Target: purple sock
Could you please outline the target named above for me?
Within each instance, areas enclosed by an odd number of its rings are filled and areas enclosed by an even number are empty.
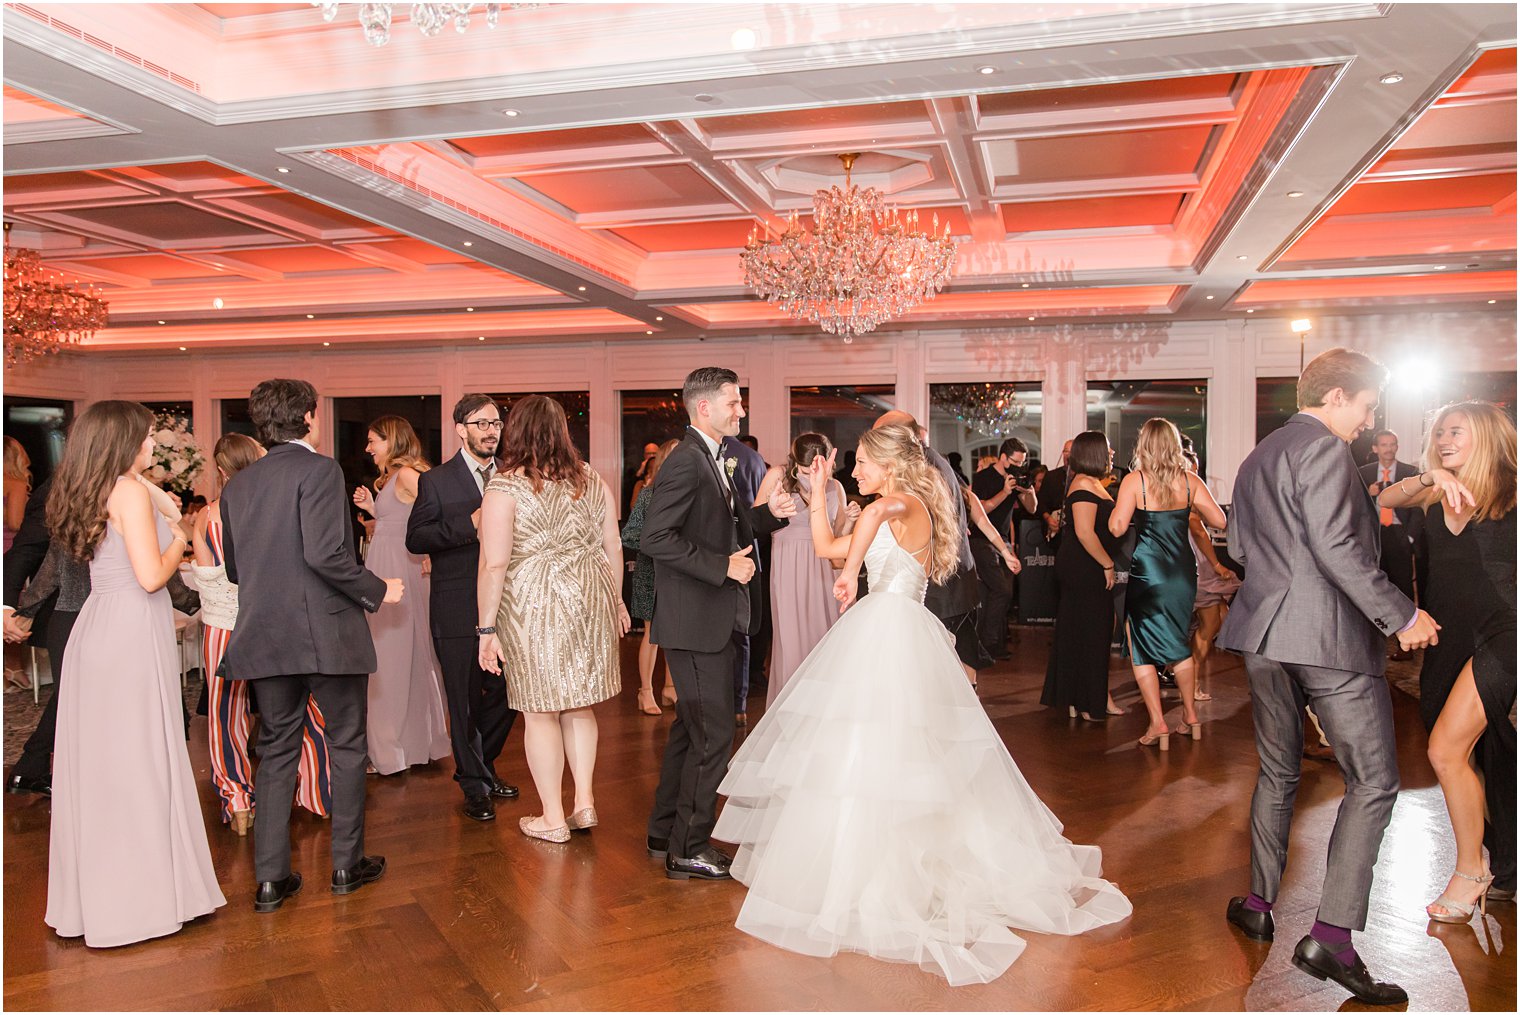
[[[1349,929],[1329,924],[1316,919],[1310,931],[1310,936],[1328,948],[1342,964],[1349,965],[1356,961],[1356,953],[1351,941],[1351,933]]]
[[[1272,912],[1272,903],[1266,901],[1252,891],[1247,897],[1243,907],[1253,912],[1266,913]]]

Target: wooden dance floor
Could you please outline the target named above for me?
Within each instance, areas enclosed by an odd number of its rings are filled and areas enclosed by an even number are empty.
[[[625,693],[602,706],[597,795],[601,826],[563,846],[527,840],[516,827],[535,799],[516,730],[498,767],[503,778],[524,788],[522,800],[502,802],[497,822],[481,825],[462,817],[449,761],[369,782],[367,850],[389,858],[383,880],[343,899],[329,894],[328,828],[302,811],[294,819],[295,865],[306,877],[305,891],[271,916],[252,912],[252,839],[238,839],[217,823],[206,758],[205,719],[195,720],[191,741],[216,869],[229,905],[168,938],[105,951],[58,939],[44,924],[49,815],[46,799],[4,797],[4,1005],[11,1010],[71,1009],[936,1010],[1326,1010],[1361,1007],[1337,986],[1312,979],[1289,965],[1293,946],[1309,927],[1341,782],[1335,766],[1306,760],[1289,872],[1277,909],[1278,939],[1272,946],[1246,941],[1223,920],[1227,898],[1248,888],[1247,810],[1257,768],[1243,673],[1232,656],[1219,660],[1201,742],[1175,741],[1168,755],[1135,747],[1146,722],[1133,683],[1116,665],[1115,686],[1128,714],[1101,727],[1073,721],[1038,706],[1048,634],[1025,628],[1014,661],[982,675],[982,699],[1023,772],[1075,841],[1102,846],[1106,872],[1134,901],[1130,920],[1074,939],[1025,934],[1029,947],[1008,973],[993,984],[956,988],[919,969],[848,954],[821,960],[778,950],[733,929],[745,891],[738,883],[671,882],[644,852],[644,823],[671,714],[647,718],[634,710],[633,641],[624,642]],[[1449,825],[1412,698],[1394,691],[1403,786],[1378,864],[1368,930],[1356,943],[1374,974],[1406,986],[1412,1010],[1515,1010],[1515,905],[1507,902],[1468,926],[1428,925],[1422,907],[1440,892],[1454,864]],[[133,857],[122,856],[121,877],[132,877]]]

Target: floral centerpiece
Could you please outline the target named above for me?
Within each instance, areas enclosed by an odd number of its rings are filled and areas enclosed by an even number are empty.
[[[146,476],[165,489],[178,493],[186,493],[190,491],[204,466],[204,456],[196,444],[189,418],[168,413],[158,413],[155,419],[155,429],[152,435],[155,444],[151,465],[145,472]]]

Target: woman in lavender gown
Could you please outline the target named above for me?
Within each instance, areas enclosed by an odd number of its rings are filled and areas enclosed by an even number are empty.
[[[117,946],[171,934],[187,922],[225,905],[213,869],[195,781],[185,743],[172,606],[165,585],[180,563],[188,540],[156,513],[142,471],[151,461],[153,414],[137,402],[99,401],[88,408],[74,425],[48,501],[48,523],[54,542],[90,563],[91,591],[70,634],[60,689],[53,772],[46,922],[62,937],[83,937],[90,947]]]
[[[794,438],[785,466],[769,469],[757,493],[756,505],[767,503],[778,483],[792,498],[798,510],[785,527],[773,533],[770,566],[770,596],[773,638],[768,677],[767,708],[772,704],[790,677],[840,616],[832,593],[838,566],[844,562],[820,559],[814,551],[809,519],[809,495],[805,479],[815,458],[827,457],[834,449],[825,435],[807,431]],[[850,534],[859,515],[859,507],[847,501],[843,485],[831,478],[827,487],[825,511],[835,536]]]
[[[371,767],[380,774],[389,775],[451,755],[440,680],[429,628],[426,557],[409,553],[405,546],[406,526],[417,495],[418,476],[430,468],[422,453],[420,441],[411,424],[402,417],[387,414],[370,424],[366,448],[380,471],[375,494],[365,487],[355,488],[353,503],[376,518],[374,534],[368,545],[365,565],[376,573],[401,577],[413,593],[368,615],[378,665],[368,684],[368,751]]]

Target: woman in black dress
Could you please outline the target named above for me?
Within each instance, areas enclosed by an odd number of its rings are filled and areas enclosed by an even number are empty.
[[[1421,675],[1421,708],[1430,730],[1428,754],[1443,790],[1456,839],[1456,870],[1442,895],[1426,909],[1432,920],[1445,923],[1467,923],[1475,907],[1485,909],[1493,876],[1483,858],[1484,788],[1468,762],[1480,740],[1489,741],[1482,753],[1494,833],[1492,856],[1503,870],[1514,871],[1516,740],[1508,717],[1516,696],[1516,429],[1507,416],[1491,403],[1466,402],[1444,407],[1437,414],[1425,453],[1430,470],[1387,487],[1378,497],[1379,507],[1424,507],[1430,558],[1430,578],[1424,605],[1442,627],[1439,643],[1426,650]]]
[[[1068,484],[1064,504],[1063,533],[1056,555],[1058,600],[1053,641],[1041,703],[1053,707],[1067,707],[1071,715],[1101,723],[1105,714],[1116,712],[1107,691],[1110,640],[1114,625],[1114,555],[1118,541],[1110,534],[1108,520],[1114,504],[1102,482],[1109,472],[1111,455],[1105,434],[1090,430],[1074,438],[1067,461]]]

